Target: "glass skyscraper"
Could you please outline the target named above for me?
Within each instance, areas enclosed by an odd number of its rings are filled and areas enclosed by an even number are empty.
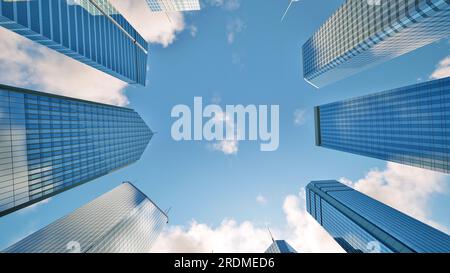
[[[342,6],[335,12],[303,46],[303,71],[305,80],[318,88],[357,73],[368,68],[399,56],[436,41],[450,35],[450,0],[346,0]]]
[[[396,252],[407,253],[450,252],[450,236],[419,221],[334,180],[326,181],[313,181],[306,186],[306,204],[308,213],[328,232],[345,251],[353,253],[369,252],[374,253],[385,253]]]
[[[265,252],[266,253],[297,253],[293,247],[289,245],[286,241],[282,240],[273,240],[273,242],[268,248]]]
[[[4,252],[17,253],[65,253],[69,252],[92,253],[138,253],[149,252],[153,244],[168,221],[167,215],[143,193],[130,183],[126,182],[71,213],[61,218],[4,250]]]
[[[323,147],[409,165],[446,173],[450,173],[450,77],[435,80],[410,86],[319,106],[315,108],[316,144]]]
[[[187,11],[200,10],[200,1],[198,0],[146,0],[146,1],[152,12],[166,12],[183,11]]]
[[[0,0],[0,25],[25,37],[59,52],[129,83],[145,85],[148,44],[116,9],[106,0]]]
[[[0,85],[0,216],[7,214],[89,181],[132,163],[138,160],[152,137],[153,133],[138,114],[131,109],[86,101]]]

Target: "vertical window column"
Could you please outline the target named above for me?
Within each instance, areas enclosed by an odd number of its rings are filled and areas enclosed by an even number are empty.
[[[10,92],[11,134],[12,144],[11,148],[12,154],[12,161],[14,184],[14,192],[15,206],[22,204],[29,201],[28,169],[27,150],[26,118],[25,113],[24,95],[20,93]]]

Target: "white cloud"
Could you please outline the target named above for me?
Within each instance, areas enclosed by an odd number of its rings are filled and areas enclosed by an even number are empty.
[[[223,140],[221,141],[220,141],[211,145],[212,149],[218,151],[220,151],[227,155],[237,154],[239,149],[239,145],[237,140]]]
[[[206,3],[210,5],[210,6],[219,7],[223,8],[223,9],[228,11],[232,11],[236,10],[240,8],[240,0],[206,0]]]
[[[4,28],[0,28],[0,66],[0,81],[5,84],[27,88],[36,89],[46,92],[122,106],[128,104],[128,100],[122,90],[127,84],[109,75],[84,64],[39,44],[29,40]]]
[[[239,136],[235,135],[231,138],[227,138],[225,139],[212,144],[213,145],[208,145],[212,150],[216,151],[220,151],[227,155],[230,155],[237,154],[239,150],[239,144],[238,137]],[[217,126],[221,126],[223,123],[225,126],[225,131],[224,132],[230,131],[231,132],[235,132],[236,125],[231,119],[229,116],[227,116],[225,112],[221,112],[223,113],[220,115],[215,116],[216,127]]]
[[[212,251],[221,253],[226,252],[249,252],[260,253],[264,252],[271,243],[271,239],[269,234],[267,228],[253,223],[249,221],[239,223],[231,219],[225,219],[218,227],[214,227],[193,221],[188,228],[181,226],[172,226],[165,230],[160,236],[152,249],[152,252],[186,252],[203,253]],[[304,194],[287,196],[284,202],[283,209],[286,217],[287,227],[281,230],[270,228],[276,239],[284,239],[290,244],[299,252],[343,252],[342,248],[338,245],[318,223],[306,212]]]
[[[124,16],[143,37],[145,39],[151,43],[158,43],[166,47],[175,41],[177,34],[185,29],[185,23],[183,14],[179,12],[172,12],[167,14],[163,12],[156,13],[151,11],[144,0],[122,1],[124,0],[111,0],[111,2],[118,11],[124,15]]]
[[[235,41],[236,35],[244,30],[245,26],[244,22],[239,18],[234,18],[236,19],[231,20],[228,22],[226,27],[227,31],[227,41],[229,44],[233,44]]]
[[[447,57],[440,61],[435,71],[431,74],[430,79],[438,79],[448,77],[450,77],[450,56],[447,56]]]
[[[187,28],[189,28],[190,34],[192,37],[196,37],[198,30],[197,26],[193,25],[191,25]]]
[[[294,112],[294,124],[298,126],[305,124],[306,120],[306,110],[302,109],[296,109]]]
[[[430,219],[431,213],[429,205],[430,200],[434,194],[442,193],[446,193],[446,176],[440,173],[427,170],[389,162],[385,170],[378,170],[376,169],[369,171],[365,177],[355,182],[349,180],[343,177],[340,181],[348,185],[352,186],[357,190],[362,192],[381,202],[393,207],[400,211],[428,224],[446,232],[448,230],[443,226]]]
[[[47,204],[52,200],[51,196],[50,198],[45,199],[39,202],[35,203],[20,210],[17,212],[21,214],[26,213],[33,211],[34,211],[39,207],[43,205]]]
[[[266,196],[265,198],[263,195],[258,195],[256,198],[256,202],[262,205],[266,204],[267,202]]]
[[[201,253],[216,252],[220,253],[229,252],[263,252],[271,243],[270,237],[267,230],[256,227],[253,223],[246,221],[239,224],[233,220],[226,219],[219,226],[215,228],[205,224],[201,224],[193,221],[188,228],[180,226],[173,226],[164,231],[158,239],[152,249],[152,252],[164,252],[162,253],[173,252],[178,253],[182,252],[195,253]]]

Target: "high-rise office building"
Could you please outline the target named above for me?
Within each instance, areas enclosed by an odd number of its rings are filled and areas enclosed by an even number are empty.
[[[273,242],[268,248],[265,252],[266,253],[297,253],[296,250],[285,241],[283,240],[273,240]]]
[[[148,44],[116,9],[106,0],[0,0],[0,25],[16,33],[50,48],[129,83],[145,85]]]
[[[394,252],[450,252],[450,236],[421,222],[345,185],[334,180],[313,181],[306,186],[306,202],[307,210],[317,221],[336,241],[345,251],[354,253],[363,252],[377,252],[381,253]]]
[[[149,252],[153,244],[168,221],[167,215],[143,193],[130,183],[126,182],[97,198],[87,204],[32,234],[4,250],[4,252],[19,253],[65,253],[69,252],[92,253],[136,253]]]
[[[448,36],[450,32],[450,1],[444,0],[346,0],[339,9],[335,12],[303,46],[303,71],[305,80],[318,88],[349,76],[376,65],[404,54]]]
[[[152,12],[166,12],[185,11],[189,11],[200,10],[200,1],[198,0],[146,0],[146,1]]]
[[[144,151],[153,134],[139,115],[132,109],[102,104],[22,89],[0,85],[0,216],[32,204],[89,181],[132,163],[138,160]]]
[[[450,108],[448,107],[450,99],[450,77],[435,80],[410,86],[319,106],[315,108],[316,140],[317,145],[328,148],[418,167],[446,173],[450,173]]]

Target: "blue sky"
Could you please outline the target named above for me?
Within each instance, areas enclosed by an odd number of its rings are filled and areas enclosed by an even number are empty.
[[[128,106],[135,109],[153,130],[158,132],[139,161],[128,167],[51,198],[49,202],[0,218],[0,248],[4,248],[16,240],[70,212],[126,180],[131,181],[163,208],[173,207],[170,213],[170,227],[165,234],[166,238],[179,238],[171,236],[175,230],[188,236],[193,227],[192,222],[205,224],[215,237],[219,238],[224,219],[234,219],[238,228],[244,222],[251,223],[252,235],[259,236],[266,223],[280,235],[295,239],[296,232],[289,232],[296,223],[288,219],[287,196],[296,196],[300,201],[299,190],[312,180],[347,178],[355,182],[366,177],[369,171],[377,169],[377,173],[385,174],[385,180],[379,183],[398,189],[391,195],[403,199],[397,183],[413,183],[413,197],[418,196],[420,204],[403,205],[399,202],[390,204],[408,213],[414,208],[423,209],[415,216],[431,219],[442,227],[450,228],[448,185],[448,176],[413,168],[386,165],[386,162],[314,146],[314,126],[312,108],[317,105],[411,84],[428,79],[440,62],[450,55],[450,40],[443,40],[341,81],[318,90],[309,85],[302,79],[301,46],[343,1],[334,0],[304,1],[294,4],[283,22],[280,18],[288,4],[288,0],[234,0],[229,4],[220,0],[211,0],[202,2],[203,11],[172,15],[179,31],[169,30],[177,37],[166,46],[156,43],[150,44],[148,85],[144,88],[126,86],[123,90],[130,102]],[[178,104],[193,106],[194,96],[202,96],[205,104],[220,101],[219,105],[233,104],[280,105],[280,146],[276,152],[260,152],[259,142],[239,142],[238,153],[229,155],[211,149],[207,141],[176,142],[171,138],[170,129],[174,120],[170,115],[172,107]],[[416,192],[425,187],[429,178],[431,185],[437,185],[438,190],[430,190],[425,197]],[[236,244],[232,250],[251,250],[261,247]],[[302,114],[300,125],[295,123],[295,113]],[[418,172],[409,182],[408,172]],[[318,251],[315,245],[303,250]],[[6,57],[0,55],[0,63],[7,62]],[[387,192],[381,199],[392,200]],[[2,36],[10,33],[1,32]]]

